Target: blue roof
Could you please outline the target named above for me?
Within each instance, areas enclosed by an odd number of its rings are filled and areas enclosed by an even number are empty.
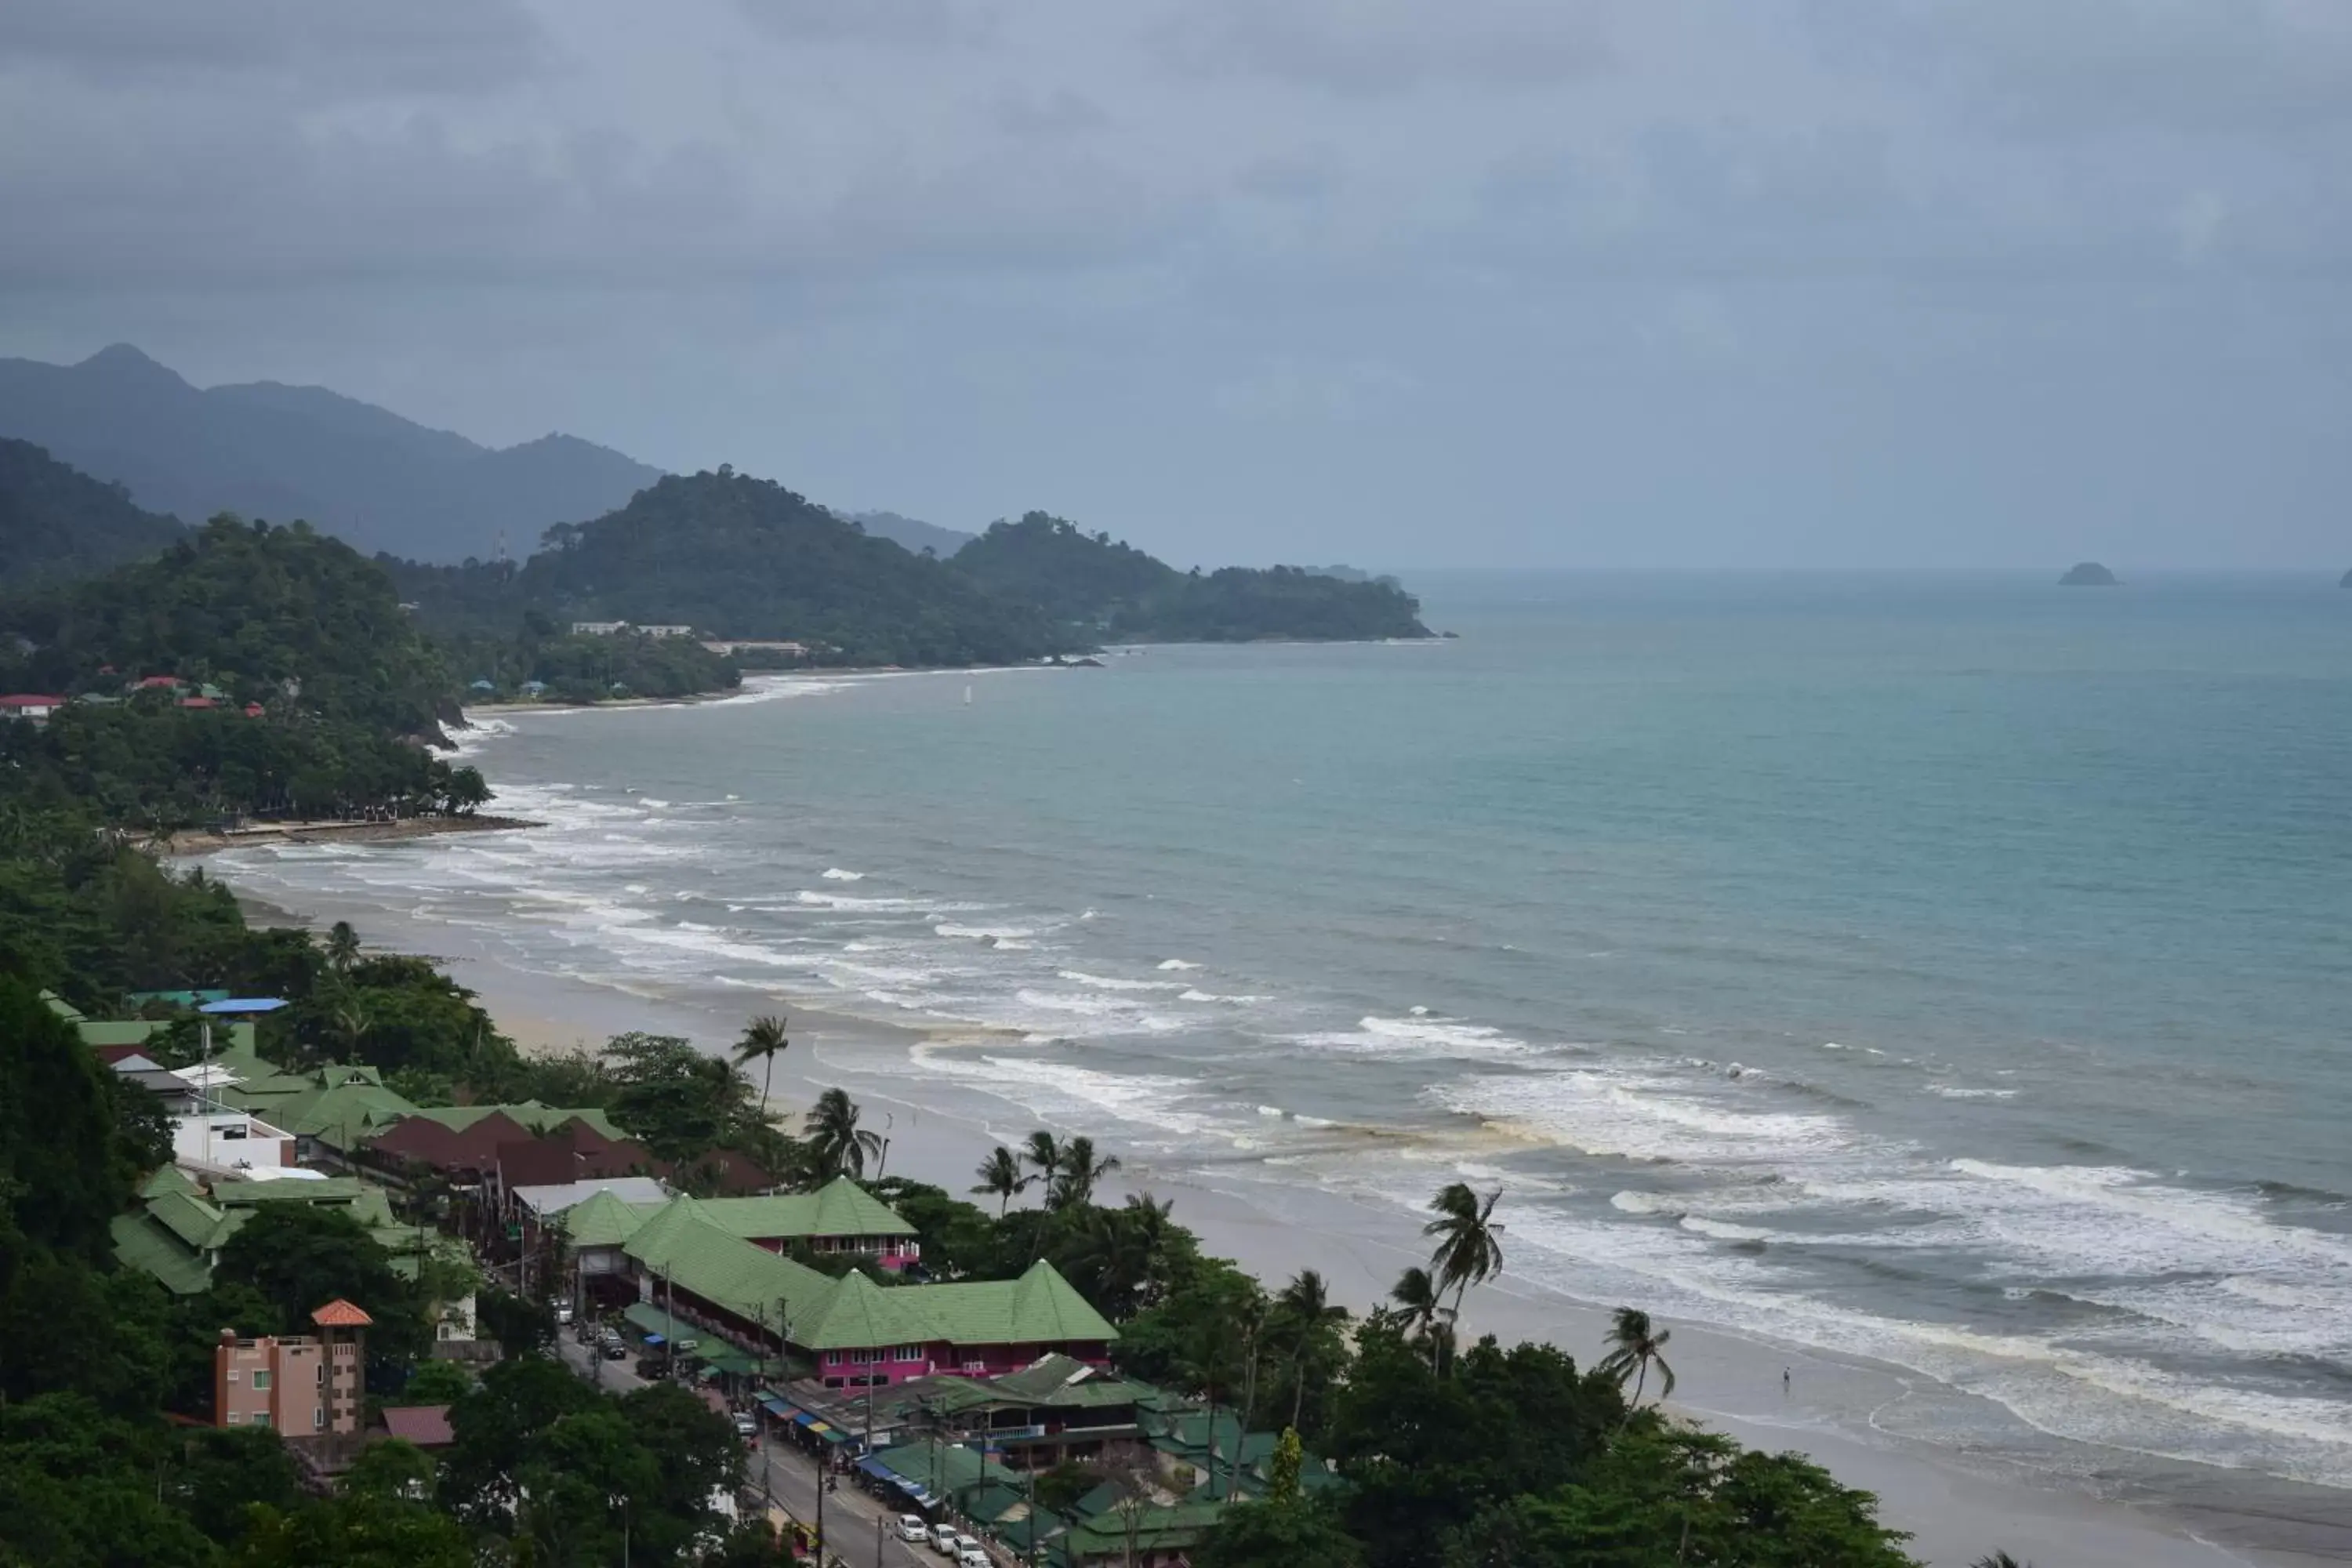
[[[231,998],[203,1005],[197,1011],[209,1015],[238,1015],[271,1012],[288,1005],[286,1000],[274,998]]]

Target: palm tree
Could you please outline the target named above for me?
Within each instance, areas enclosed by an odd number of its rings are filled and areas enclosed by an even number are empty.
[[[1451,1341],[1454,1311],[1444,1305],[1441,1287],[1427,1269],[1416,1267],[1406,1269],[1390,1294],[1398,1314],[1414,1342],[1429,1345],[1433,1372],[1437,1371]]]
[[[1627,1413],[1627,1420],[1639,1405],[1648,1369],[1654,1365],[1661,1374],[1661,1399],[1670,1398],[1675,1384],[1675,1375],[1661,1352],[1671,1337],[1671,1331],[1654,1330],[1649,1314],[1634,1308],[1621,1307],[1614,1310],[1612,1326],[1605,1340],[1612,1348],[1594,1369],[1615,1379],[1621,1387],[1630,1375],[1635,1384]]]
[[[859,1110],[842,1089],[833,1088],[823,1092],[804,1119],[803,1131],[818,1169],[829,1178],[845,1173],[862,1179],[867,1158],[880,1153],[883,1141],[877,1133],[859,1128]]]
[[[1000,1219],[1008,1212],[1010,1202],[1039,1178],[1023,1174],[1020,1156],[1001,1144],[976,1169],[981,1183],[969,1190],[975,1194],[992,1194],[1000,1196]]]
[[[1417,1339],[1431,1331],[1446,1314],[1434,1280],[1427,1269],[1414,1267],[1406,1269],[1391,1290],[1391,1297],[1410,1333]]]
[[[754,1017],[747,1026],[737,1045],[733,1059],[740,1068],[757,1058],[763,1063],[761,1119],[764,1123],[772,1083],[773,1059],[790,1047],[783,1016],[769,1015]]]
[[[361,955],[360,942],[352,926],[346,921],[337,921],[331,925],[324,944],[325,952],[331,969],[338,974],[347,973]]]
[[[1302,1269],[1275,1298],[1274,1312],[1282,1334],[1290,1342],[1290,1359],[1294,1394],[1290,1426],[1294,1431],[1299,1426],[1305,1389],[1309,1373],[1319,1371],[1324,1359],[1327,1339],[1349,1320],[1347,1309],[1329,1303],[1326,1281],[1316,1269]]]
[[[1051,1207],[1074,1208],[1090,1205],[1097,1180],[1120,1168],[1121,1162],[1117,1156],[1096,1157],[1090,1137],[1076,1136],[1063,1149],[1061,1172],[1051,1186]]]
[[[1063,1148],[1056,1137],[1049,1131],[1036,1130],[1029,1135],[1020,1152],[1022,1162],[1035,1168],[1036,1173],[1033,1180],[1051,1184],[1061,1171],[1065,1155]]]
[[[1454,1183],[1443,1189],[1429,1205],[1437,1217],[1424,1225],[1424,1235],[1439,1238],[1431,1261],[1441,1291],[1450,1289],[1454,1292],[1454,1315],[1457,1319],[1468,1288],[1500,1274],[1505,1259],[1497,1238],[1503,1227],[1493,1220],[1493,1212],[1501,1195],[1500,1188],[1482,1202],[1467,1184]]]
[[[1997,1551],[1975,1561],[1969,1568],[2032,1568],[2032,1564],[2021,1563],[2006,1551]]]

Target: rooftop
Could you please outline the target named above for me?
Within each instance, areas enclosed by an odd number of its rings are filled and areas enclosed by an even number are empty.
[[[1000,1345],[1111,1342],[1118,1334],[1051,1265],[1040,1259],[1017,1279],[884,1287],[856,1270],[836,1279],[746,1241],[704,1216],[709,1202],[679,1197],[646,1220],[625,1242],[624,1250],[646,1268],[749,1321],[774,1321],[780,1301],[790,1324],[789,1342],[810,1350],[940,1342],[961,1345]]]

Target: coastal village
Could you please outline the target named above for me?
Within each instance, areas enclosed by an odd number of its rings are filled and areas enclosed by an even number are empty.
[[[711,1501],[722,1518],[768,1521],[794,1556],[815,1558],[822,1531],[922,1549],[960,1563],[1181,1567],[1232,1501],[1337,1484],[1328,1467],[1211,1403],[1118,1374],[1110,1362],[1117,1329],[1044,1258],[1008,1279],[939,1279],[927,1272],[918,1228],[845,1173],[804,1191],[783,1191],[748,1161],[723,1156],[685,1170],[626,1136],[603,1110],[525,1103],[421,1107],[390,1088],[378,1068],[326,1062],[290,1070],[257,1054],[254,1022],[281,1004],[214,991],[133,996],[202,1020],[196,1061],[166,1067],[172,1018],[90,1019],[51,994],[43,1000],[121,1082],[150,1097],[172,1127],[173,1162],[151,1173],[112,1229],[116,1259],[184,1298],[207,1290],[224,1247],[257,1215],[285,1205],[335,1212],[359,1222],[401,1278],[430,1285],[431,1358],[472,1374],[506,1353],[480,1322],[475,1292],[486,1284],[543,1305],[562,1331],[546,1352],[602,1388],[678,1382],[730,1421],[751,1458],[740,1493]],[[447,1405],[371,1400],[361,1385],[369,1313],[351,1300],[318,1302],[307,1334],[243,1337],[224,1329],[215,1352],[213,1426],[275,1429],[321,1487],[352,1468],[371,1445],[399,1439],[432,1453],[454,1442]],[[1051,1507],[1038,1497],[1039,1477],[1079,1468],[1089,1484]],[[795,1509],[777,1494],[796,1475],[814,1505]]]

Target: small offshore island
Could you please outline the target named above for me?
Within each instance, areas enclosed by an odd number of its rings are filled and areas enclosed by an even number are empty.
[[[2065,573],[2060,580],[2060,585],[2080,587],[2108,587],[2120,585],[2120,580],[2105,565],[2093,562],[2079,563]]]

